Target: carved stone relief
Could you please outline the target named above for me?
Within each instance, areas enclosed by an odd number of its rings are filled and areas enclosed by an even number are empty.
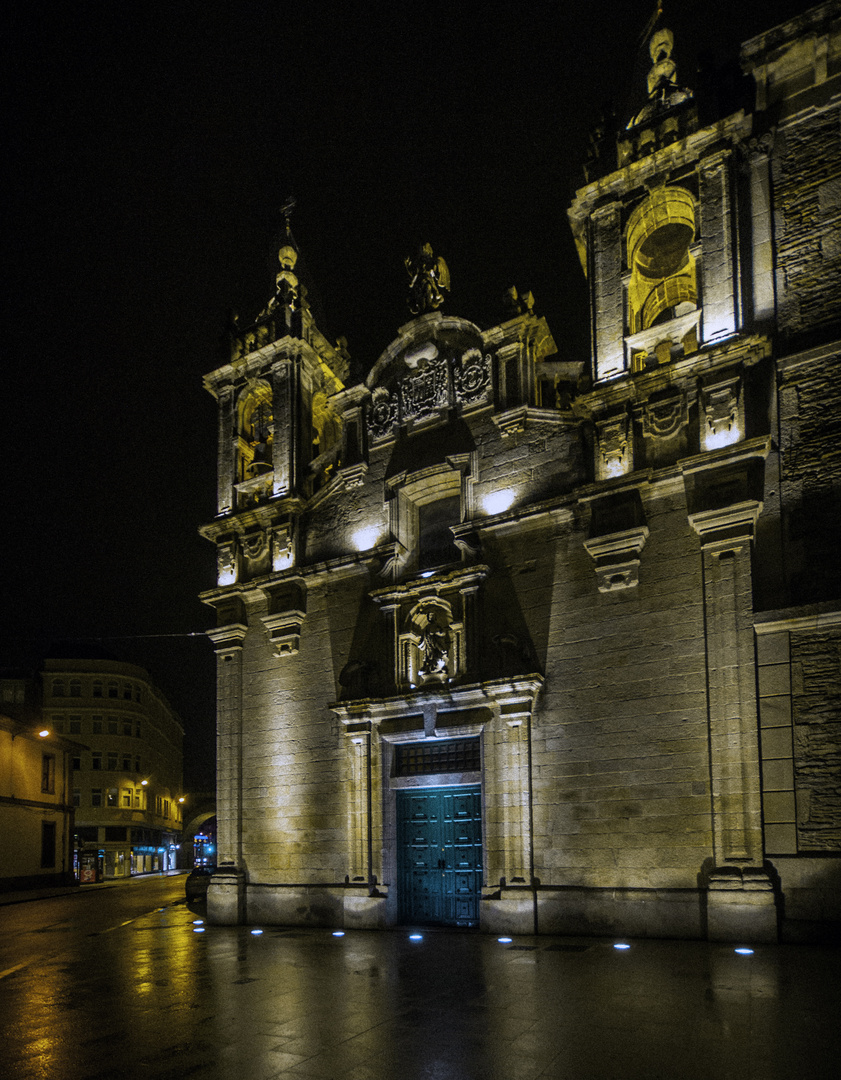
[[[483,357],[478,349],[470,349],[462,357],[459,365],[453,367],[453,377],[456,401],[463,406],[470,406],[486,400],[490,397],[492,364],[490,354]]]
[[[403,409],[403,414],[406,419],[420,419],[448,406],[449,402],[448,373],[448,365],[446,359],[438,359],[431,362],[415,375],[407,376],[401,381],[400,387]]]
[[[644,436],[656,438],[669,438],[675,435],[689,423],[688,405],[685,394],[678,393],[669,397],[645,402],[641,409],[641,423]]]
[[[623,475],[631,471],[633,467],[633,456],[629,417],[625,412],[620,415],[597,421],[596,425],[598,436],[598,454],[597,463],[598,479],[603,480]]]
[[[399,407],[397,401],[386,388],[379,388],[375,391],[367,412],[369,436],[372,442],[380,442],[392,436],[399,419]]]

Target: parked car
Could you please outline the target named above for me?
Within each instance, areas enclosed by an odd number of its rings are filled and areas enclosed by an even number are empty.
[[[185,886],[186,898],[188,902],[200,901],[206,899],[207,891],[211,876],[215,871],[215,866],[204,866],[193,869],[188,875],[185,882]]]

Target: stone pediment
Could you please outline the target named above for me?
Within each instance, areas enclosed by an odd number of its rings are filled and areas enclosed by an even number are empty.
[[[368,436],[374,444],[389,441],[401,426],[422,427],[434,423],[452,410],[463,411],[489,404],[493,394],[492,360],[479,328],[465,320],[434,312],[415,319],[401,328],[397,339],[384,351],[365,382],[372,396],[367,407]]]

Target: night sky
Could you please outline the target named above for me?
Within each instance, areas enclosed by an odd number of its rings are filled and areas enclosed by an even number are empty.
[[[188,789],[213,782],[216,662],[204,633],[214,614],[195,597],[214,584],[215,552],[196,530],[215,515],[216,407],[200,377],[220,364],[229,310],[250,321],[273,294],[282,203],[290,193],[298,199],[292,222],[323,332],[346,337],[357,370],[366,373],[408,317],[403,258],[425,239],[449,262],[453,289],[445,310],[489,327],[503,318],[502,294],[510,285],[531,288],[565,358],[584,359],[588,349],[586,290],[565,217],[592,127],[611,98],[623,123],[634,108],[629,92],[637,72],[639,94],[649,63],[636,44],[655,7],[649,0],[528,4],[223,3],[219,0],[52,5],[18,2],[4,17],[12,127],[7,135],[6,278],[2,352],[4,485],[2,659],[7,667],[45,654],[53,641],[86,639],[148,669],[186,724],[185,781]],[[807,9],[807,3],[666,2],[664,23],[675,31],[679,82],[696,87],[700,75],[736,60],[739,42]]]

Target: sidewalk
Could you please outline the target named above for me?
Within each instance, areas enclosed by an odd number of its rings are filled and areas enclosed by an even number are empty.
[[[47,887],[42,889],[24,890],[12,890],[0,893],[0,906],[4,906],[65,896],[79,895],[158,877],[165,877],[189,874],[189,869],[183,869],[163,872],[157,872],[121,878],[108,879],[95,884]]]

